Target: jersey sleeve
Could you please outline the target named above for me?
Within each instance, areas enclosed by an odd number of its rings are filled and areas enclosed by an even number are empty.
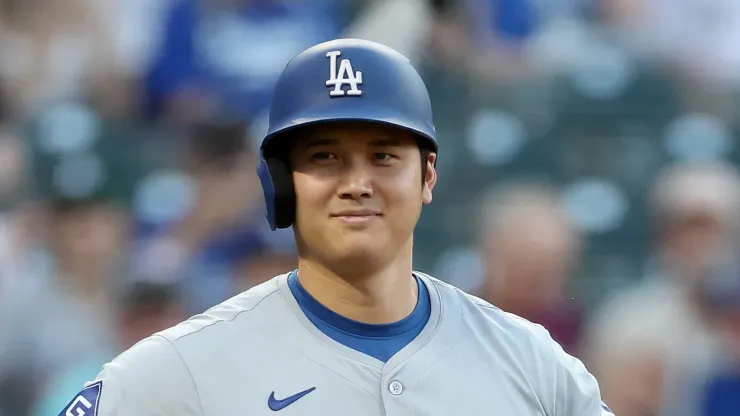
[[[539,337],[543,345],[545,354],[541,363],[547,370],[541,388],[543,403],[547,410],[547,414],[555,416],[615,416],[614,412],[602,400],[598,383],[596,379],[586,368],[582,361],[564,351],[558,343],[554,341],[543,327]]]
[[[583,363],[576,358],[569,355],[558,346],[556,353],[561,356],[556,360],[556,376],[554,414],[559,416],[572,415],[582,415],[615,416],[612,410],[602,400],[598,383],[594,376],[588,372]]]
[[[104,366],[95,380],[86,384],[81,392],[61,411],[60,416],[124,416],[128,415],[151,416],[177,415],[188,416],[201,416],[203,412],[194,382],[186,365],[170,341],[160,336],[152,336],[140,342]]]

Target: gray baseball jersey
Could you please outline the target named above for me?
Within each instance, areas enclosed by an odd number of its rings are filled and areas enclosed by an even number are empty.
[[[304,314],[287,285],[287,275],[281,275],[180,324],[143,340],[105,366],[95,381],[89,383],[61,414],[68,416],[152,416],[156,415],[199,416],[264,416],[268,415],[335,416],[435,416],[492,414],[511,416],[595,416],[612,414],[602,403],[597,382],[580,361],[564,352],[542,327],[499,309],[454,287],[426,275],[417,274],[430,290],[431,318],[416,339],[385,363],[340,344],[317,329]]]

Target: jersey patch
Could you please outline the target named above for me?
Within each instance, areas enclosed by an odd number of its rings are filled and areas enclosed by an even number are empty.
[[[99,381],[84,388],[62,411],[58,416],[96,416],[98,413],[98,408],[99,400],[102,390],[102,381]]]

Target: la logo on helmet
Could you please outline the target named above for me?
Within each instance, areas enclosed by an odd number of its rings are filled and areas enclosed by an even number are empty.
[[[326,82],[326,87],[335,87],[329,93],[330,97],[353,96],[361,96],[362,92],[358,87],[362,82],[362,71],[354,71],[351,63],[349,59],[342,59],[337,69],[337,58],[341,55],[341,51],[331,51],[326,54],[330,61],[330,77]],[[346,90],[343,88],[346,84],[350,88]]]

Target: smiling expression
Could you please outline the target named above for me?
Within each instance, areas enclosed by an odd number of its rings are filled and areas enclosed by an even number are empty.
[[[412,234],[421,212],[422,205],[430,203],[436,178],[434,167],[435,153],[428,156],[425,176],[422,181],[421,154],[416,136],[408,131],[378,124],[362,123],[343,123],[311,127],[301,130],[301,135],[293,144],[290,156],[296,195],[296,231],[299,247],[327,263],[353,259],[364,264],[375,261],[386,262],[403,251],[404,246],[410,247]]]

